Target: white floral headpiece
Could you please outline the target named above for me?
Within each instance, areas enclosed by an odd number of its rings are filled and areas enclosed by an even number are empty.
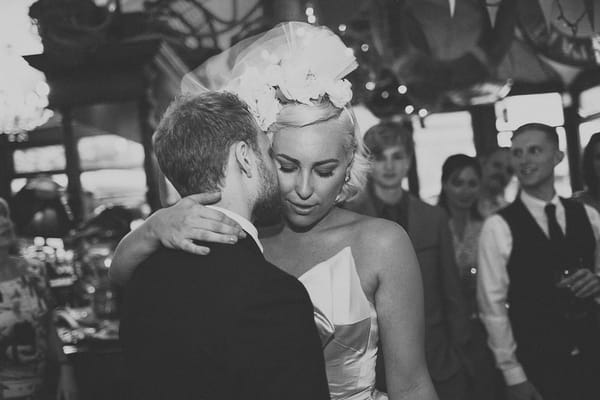
[[[344,45],[340,38],[328,29],[300,22],[288,22],[277,26],[259,37],[254,37],[241,42],[224,52],[210,59],[198,69],[184,78],[182,85],[184,91],[196,93],[203,90],[213,90],[228,91],[234,93],[247,103],[261,129],[266,131],[273,122],[284,104],[294,102],[310,105],[326,96],[333,105],[341,109],[352,100],[351,84],[344,77],[358,66],[352,50]]]

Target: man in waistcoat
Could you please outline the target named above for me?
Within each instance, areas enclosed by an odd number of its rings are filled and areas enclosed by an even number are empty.
[[[511,149],[511,161],[522,190],[513,203],[487,219],[483,226],[479,244],[478,300],[482,319],[489,334],[489,343],[508,386],[508,399],[547,400],[585,400],[600,399],[600,332],[594,318],[597,297],[600,293],[600,279],[595,273],[600,265],[598,254],[598,239],[600,235],[600,215],[591,208],[557,196],[554,186],[554,168],[565,155],[559,150],[557,133],[554,128],[538,123],[532,123],[521,126],[514,132]]]

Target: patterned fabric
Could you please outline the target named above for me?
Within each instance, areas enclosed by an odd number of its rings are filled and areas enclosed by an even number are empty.
[[[44,299],[45,293],[45,279],[42,267],[28,264],[23,258],[9,257],[7,266],[2,266],[3,274],[0,279],[0,381],[3,399],[26,398],[34,398],[40,392],[45,365],[47,349],[48,325],[48,306]]]
[[[463,288],[467,301],[468,311],[471,318],[477,318],[477,310],[476,291],[478,244],[479,238],[483,224],[481,220],[475,221],[469,220],[461,238],[457,233],[452,220],[449,220],[449,226],[452,234],[455,253],[455,257],[459,272]]]
[[[332,257],[318,264],[298,278],[309,292],[315,311],[315,319],[323,344],[327,375],[332,400],[386,400],[387,396],[375,389],[375,370],[378,341],[378,327],[375,307],[367,298],[362,289],[350,247],[346,247]]]

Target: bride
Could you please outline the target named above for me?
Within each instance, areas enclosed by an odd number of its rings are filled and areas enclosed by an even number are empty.
[[[420,273],[414,251],[406,234],[398,225],[384,220],[367,217],[339,208],[337,204],[353,196],[362,186],[368,165],[358,128],[349,104],[352,94],[349,82],[341,79],[357,66],[354,56],[330,30],[301,23],[286,23],[276,27],[258,39],[253,38],[210,60],[191,76],[184,78],[184,85],[193,90],[229,90],[247,102],[259,124],[272,137],[272,154],[277,166],[283,209],[283,222],[261,238],[267,260],[302,281],[309,293],[315,309],[315,320],[322,340],[331,399],[357,400],[380,399],[437,399],[425,364],[423,338],[423,297]],[[231,237],[218,232],[232,232],[231,222],[217,212],[200,204],[197,200],[201,195],[193,195],[168,208],[158,211],[119,244],[112,262],[111,275],[116,282],[125,283],[139,262],[161,245],[202,253],[207,249],[193,244],[190,240],[219,241]],[[383,348],[388,394],[375,390],[375,368],[379,344]]]

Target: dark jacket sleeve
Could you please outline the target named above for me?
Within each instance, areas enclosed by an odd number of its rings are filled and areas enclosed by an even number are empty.
[[[231,336],[230,356],[232,365],[237,365],[236,378],[240,395],[247,399],[253,399],[270,400],[286,399],[291,400],[321,400],[330,399],[321,344],[313,319],[313,308],[307,293],[301,283],[287,275],[278,274],[262,282],[255,293],[241,309],[240,319]]]
[[[449,325],[452,342],[457,346],[462,346],[466,344],[470,338],[470,327],[467,312],[466,300],[462,291],[461,286],[458,268],[456,264],[452,237],[446,216],[442,213],[439,218],[440,268],[440,274],[442,282],[443,294],[443,303],[446,308],[446,315]]]

